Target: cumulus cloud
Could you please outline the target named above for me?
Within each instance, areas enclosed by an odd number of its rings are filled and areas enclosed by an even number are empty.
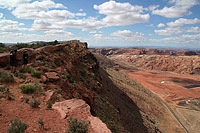
[[[19,27],[25,24],[21,23],[18,23],[20,22],[5,19],[0,19],[0,33],[3,32],[14,32],[28,30],[25,28]]]
[[[162,23],[158,24],[157,27],[160,27],[158,28],[163,27],[166,25]]]
[[[169,18],[176,18],[181,17],[185,15],[189,15],[192,13],[188,10],[195,5],[199,4],[198,0],[170,0],[169,3],[174,5],[170,7],[165,7],[162,9],[156,9],[152,11],[152,14],[154,14],[162,16]]]
[[[190,49],[193,45],[193,47],[196,47],[200,45],[199,38],[200,40],[200,34],[190,35],[186,35],[182,34],[184,35],[174,37],[170,37],[159,39],[151,39],[152,42],[162,42],[176,44],[178,45],[187,44],[187,45],[185,46],[189,47],[187,46],[188,45],[190,45]],[[194,44],[192,45],[189,44]]]
[[[54,33],[42,34],[44,35],[37,34],[33,34],[17,33],[11,33],[3,34],[0,36],[0,40],[3,42],[12,43],[21,41],[22,42],[23,42],[40,41],[38,40],[43,41],[48,41],[61,40],[59,41],[65,40],[69,40],[73,39],[72,36],[73,34],[70,32],[64,32],[62,35],[62,37],[60,34]],[[13,39],[10,39],[11,38]]]
[[[149,14],[142,14],[145,9],[142,6],[132,5],[129,3],[121,3],[113,1],[108,1],[110,2],[106,2],[100,5],[94,5],[94,9],[99,10],[100,15],[101,14],[105,14],[107,16],[102,20],[106,25],[107,26],[111,26],[116,25],[114,26],[125,25],[129,25],[137,23],[141,23],[148,22],[150,17]]]
[[[6,9],[10,10],[18,6],[19,5],[27,4],[32,0],[0,0],[0,8],[8,8]]]
[[[175,35],[180,34],[184,32],[183,29],[179,28],[181,27],[172,28],[168,27],[165,29],[159,30],[155,30],[153,31],[159,35]]]
[[[153,31],[159,35],[175,35],[183,33],[200,33],[200,28],[198,27],[191,27],[187,28],[175,27],[168,27],[165,29],[159,30],[155,30]]]
[[[200,23],[200,19],[196,18],[192,19],[190,19],[181,18],[177,20],[176,21],[167,23],[168,26],[171,27],[177,27],[190,24],[196,24]]]
[[[0,19],[3,18],[3,13],[0,13]]]
[[[193,33],[200,33],[200,27],[191,27],[189,28],[188,29],[187,27],[186,32]]]
[[[160,6],[158,5],[151,5],[147,8],[151,11],[152,11],[158,8]]]
[[[145,34],[141,33],[133,33],[132,31],[128,30],[119,30],[117,31],[112,33],[111,36],[116,36],[124,39],[130,41],[135,41],[140,42],[138,41],[143,41],[146,39],[142,36]]]

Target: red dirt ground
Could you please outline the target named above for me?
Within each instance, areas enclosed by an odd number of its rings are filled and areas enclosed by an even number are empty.
[[[162,99],[164,101],[171,105],[176,106],[178,106],[175,104],[179,102],[179,101],[192,99],[200,97],[200,87],[192,88],[188,89],[183,87],[183,86],[190,85],[200,85],[200,77],[195,77],[178,75],[168,74],[155,73],[146,71],[135,71],[137,72],[132,72],[128,74],[131,77],[143,85],[144,87],[152,92]],[[164,81],[164,83],[160,83],[163,81]]]

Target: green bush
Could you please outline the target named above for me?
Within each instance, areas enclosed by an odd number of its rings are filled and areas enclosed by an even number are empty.
[[[35,70],[31,72],[31,76],[38,78],[41,78],[41,74],[43,73],[36,71],[38,70]]]
[[[37,71],[37,70],[34,69],[30,67],[24,67],[26,68],[22,68],[18,71],[20,72],[23,73],[30,73],[31,75],[32,76],[38,78],[40,78],[42,73]]]
[[[3,93],[5,92],[5,87],[0,87],[0,92],[4,92]]]
[[[0,76],[1,80],[0,81],[3,82],[9,83],[14,82],[14,80],[13,75],[12,75],[5,71],[0,71]]]
[[[35,90],[35,85],[33,84],[25,84],[27,85],[22,85],[19,87],[22,91],[23,94],[32,94]]]
[[[20,121],[22,120],[14,119],[12,120],[10,120],[10,124],[7,132],[10,133],[24,133],[27,128],[27,124],[22,122]]]
[[[83,69],[82,69],[79,71],[82,77],[86,77],[86,71]]]
[[[66,74],[64,75],[66,79],[67,78],[70,83],[74,83],[74,78],[69,74]]]
[[[52,108],[52,103],[50,102],[47,103],[47,108],[50,109]]]
[[[42,118],[39,118],[38,121],[39,127],[40,129],[44,129],[44,123]]]
[[[31,101],[30,106],[34,108],[38,107],[40,105],[40,101],[38,100],[39,101],[35,100],[33,101]]]
[[[59,88],[58,90],[57,88],[57,93],[60,94],[61,94],[62,90]]]
[[[14,75],[15,77],[19,77],[21,79],[26,79],[27,76],[22,74],[22,73],[15,72]]]
[[[29,98],[27,96],[25,99],[25,103],[28,103],[29,102]]]
[[[65,133],[88,133],[88,127],[89,123],[85,123],[87,122],[80,120],[82,121],[78,121],[75,117],[75,119],[69,118],[71,119],[68,119],[69,126],[69,130]]]
[[[30,67],[25,67],[23,68],[22,68],[18,71],[21,73],[32,73],[30,72],[34,71],[34,69]]]
[[[8,65],[4,68],[7,70],[11,70],[11,66],[9,65]]]

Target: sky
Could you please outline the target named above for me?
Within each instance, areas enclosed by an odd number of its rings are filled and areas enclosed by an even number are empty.
[[[200,0],[0,0],[0,42],[5,43],[22,43],[36,41],[52,41],[56,40],[60,41],[75,40],[79,40],[88,43],[89,47],[142,47],[165,48],[183,48],[200,50]]]

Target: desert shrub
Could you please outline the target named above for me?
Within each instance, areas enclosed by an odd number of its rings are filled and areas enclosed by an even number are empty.
[[[50,109],[52,108],[52,103],[50,102],[47,103],[47,108]]]
[[[22,73],[15,72],[14,75],[15,77],[19,77],[21,79],[26,79],[27,76],[22,74]]]
[[[22,122],[20,121],[22,120],[14,119],[12,120],[10,120],[10,124],[7,132],[10,133],[24,133],[27,128],[27,124]]]
[[[1,80],[0,81],[3,82],[9,83],[14,82],[14,80],[13,75],[12,75],[5,71],[0,71],[0,76]]]
[[[31,72],[31,76],[38,78],[41,78],[41,75],[42,73],[36,70],[35,70]]]
[[[48,69],[43,69],[44,74],[45,73],[48,72]]]
[[[59,88],[58,90],[57,88],[57,93],[60,94],[61,94],[62,90]]]
[[[35,82],[35,90],[41,94],[43,94],[42,86],[40,84],[38,80]]]
[[[29,98],[27,96],[25,99],[25,103],[28,103],[29,102]]]
[[[74,78],[69,74],[67,74],[66,77],[70,83],[74,83]]]
[[[24,67],[26,68],[21,68],[19,71],[19,72],[24,73],[30,73],[31,75],[32,76],[38,78],[42,77],[41,76],[41,72],[39,72],[36,70],[30,67]]]
[[[0,92],[4,92],[3,93],[5,92],[5,87],[0,87]]]
[[[86,71],[83,69],[82,69],[79,71],[82,77],[86,77]]]
[[[88,133],[88,127],[89,123],[85,123],[87,122],[80,120],[82,121],[78,121],[75,117],[75,119],[69,118],[71,119],[68,119],[69,126],[69,130],[65,133]]]
[[[6,47],[6,45],[2,43],[0,43],[0,47],[2,48]]]
[[[60,66],[61,66],[61,58],[57,57],[55,57],[54,60],[55,65]]]
[[[4,68],[7,70],[11,70],[11,66],[9,65],[8,65]]]
[[[40,105],[40,101],[39,100],[37,101],[38,100],[33,100],[32,102],[31,100],[30,106],[34,108],[38,107]]]
[[[40,129],[44,129],[44,123],[42,118],[39,118],[38,120],[38,124]]]
[[[26,67],[22,68],[18,71],[21,73],[31,73],[33,70],[33,68],[29,67]]]
[[[60,96],[56,96],[56,99],[59,100],[60,100]]]
[[[51,69],[55,69],[56,65],[55,67],[55,63],[51,63],[49,68]]]
[[[25,48],[29,48],[31,46],[29,44],[23,43],[18,43],[18,44],[14,46],[18,49]]]
[[[35,90],[35,85],[33,84],[25,84],[27,85],[22,85],[19,87],[22,91],[22,93],[27,94],[32,94]]]

